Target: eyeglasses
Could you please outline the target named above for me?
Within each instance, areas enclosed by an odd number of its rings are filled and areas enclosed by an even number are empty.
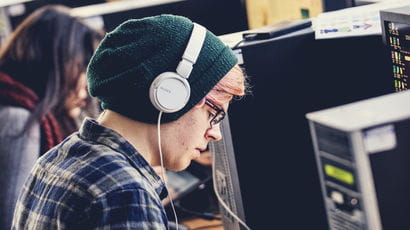
[[[212,103],[211,101],[206,99],[205,102],[207,105],[216,111],[216,113],[215,113],[210,121],[210,124],[211,128],[216,125],[220,123],[225,117],[226,114],[224,110],[221,108]]]

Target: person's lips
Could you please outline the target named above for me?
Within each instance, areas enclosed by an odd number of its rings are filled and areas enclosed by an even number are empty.
[[[79,100],[78,102],[77,100],[76,106],[82,108],[84,108],[85,107],[87,103],[86,100]]]
[[[193,160],[194,159],[199,158],[201,153],[201,150],[197,148],[196,148],[194,152]]]

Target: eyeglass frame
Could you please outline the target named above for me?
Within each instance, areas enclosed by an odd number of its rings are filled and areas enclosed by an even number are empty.
[[[221,108],[217,106],[211,101],[207,99],[205,99],[205,104],[207,105],[216,111],[215,115],[213,115],[212,119],[210,121],[210,126],[211,128],[216,125],[217,125],[225,118],[226,114],[226,112]],[[216,118],[220,117],[219,118],[219,119]]]

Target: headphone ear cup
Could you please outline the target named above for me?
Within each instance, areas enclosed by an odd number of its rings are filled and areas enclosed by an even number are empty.
[[[186,104],[190,96],[190,86],[187,80],[183,78],[175,72],[165,72],[156,77],[152,83],[150,89],[150,99],[155,108],[165,113],[171,113],[176,112],[182,109]]]

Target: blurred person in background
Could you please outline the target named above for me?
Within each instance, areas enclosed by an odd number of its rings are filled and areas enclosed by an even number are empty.
[[[87,64],[102,36],[102,32],[93,30],[77,19],[69,15],[69,8],[55,5],[39,8],[18,26],[9,39],[3,46],[0,55],[0,214],[0,225],[2,229],[10,229],[16,200],[25,180],[38,157],[57,144],[65,137],[77,129],[77,122],[86,111],[96,110],[95,104],[91,103],[86,88],[85,72]]]

